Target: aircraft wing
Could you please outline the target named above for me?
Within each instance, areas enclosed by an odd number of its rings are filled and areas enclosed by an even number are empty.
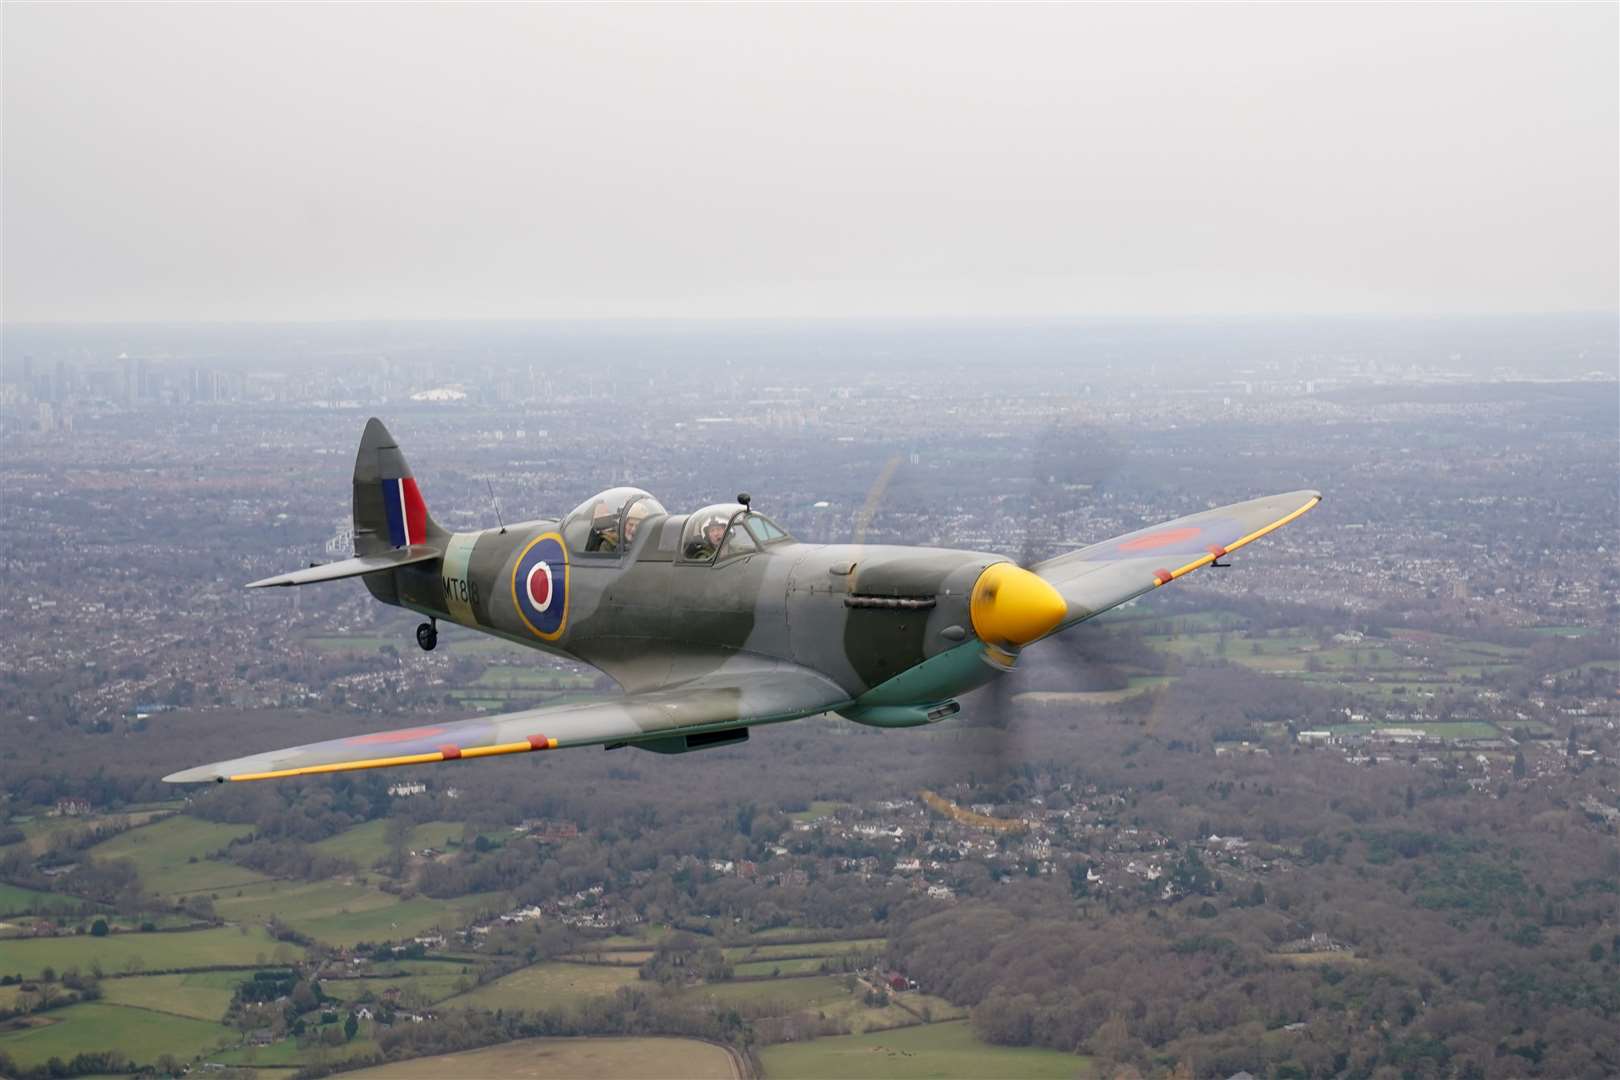
[[[1207,565],[1302,516],[1322,500],[1319,491],[1302,490],[1242,502],[1197,513],[1120,536],[1031,566],[1032,571],[1056,588],[1068,605],[1068,614],[1053,632],[1090,618]]]
[[[172,783],[221,782],[279,778],[393,766],[423,764],[598,744],[641,744],[669,750],[689,737],[715,731],[800,718],[847,704],[850,696],[827,678],[802,667],[768,663],[722,671],[667,687],[608,700],[554,706],[506,714],[371,733],[266,752],[183,770],[163,778]]]

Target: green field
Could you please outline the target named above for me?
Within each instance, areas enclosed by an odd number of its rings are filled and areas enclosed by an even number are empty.
[[[396,899],[373,888],[342,880],[308,882],[274,880],[256,883],[221,894],[215,902],[216,911],[221,918],[243,922],[262,922],[274,915],[298,929],[311,920],[336,915],[349,910],[372,910]]]
[[[378,999],[389,989],[399,989],[407,1003],[435,1003],[467,991],[476,985],[477,970],[467,965],[426,962],[405,962],[394,973],[380,977],[324,980],[321,985],[324,992],[345,1002]]]
[[[730,1005],[748,1004],[758,1015],[785,1015],[799,1009],[848,1000],[851,995],[844,987],[841,976],[815,975],[816,976],[707,984],[690,987],[681,992],[684,997],[702,998],[715,1004]]]
[[[616,948],[639,949],[654,946],[673,931],[670,926],[663,924],[640,924],[632,934],[617,934],[591,942],[589,946],[580,950],[584,954],[596,949],[610,950]]]
[[[837,956],[854,953],[879,952],[885,947],[886,940],[882,938],[866,938],[841,941],[828,941],[809,943],[776,943],[753,946],[728,946],[723,951],[727,958],[733,962],[775,959],[784,957],[823,956]]]
[[[453,698],[460,708],[484,711],[495,711],[508,707],[505,698],[494,698],[463,691],[452,691],[449,696]]]
[[[439,1080],[444,1077],[501,1077],[513,1080],[569,1080],[581,1077],[619,1077],[631,1080],[727,1080],[738,1075],[728,1052],[711,1044],[684,1038],[586,1038],[522,1040],[473,1051],[396,1062],[347,1074],[365,1080]]]
[[[460,707],[486,709],[492,708],[513,709],[535,705],[551,706],[595,700],[599,696],[589,691],[553,692],[520,688],[510,689],[479,687],[472,689],[449,690],[448,694]]]
[[[424,897],[403,900],[379,891],[371,891],[376,906],[353,906],[349,910],[316,917],[288,916],[288,921],[298,929],[324,943],[349,946],[362,941],[396,940],[416,936],[436,929],[446,931],[457,929],[471,921],[479,911],[487,909],[497,910],[507,906],[502,894],[490,894],[441,900]]]
[[[505,896],[493,894],[438,900],[419,896],[405,901],[378,888],[347,879],[310,882],[269,880],[220,893],[214,907],[220,917],[234,921],[255,922],[267,920],[272,914],[296,930],[327,944],[350,945],[363,941],[400,940],[435,929],[452,930],[467,924],[479,911],[503,908]]]
[[[184,1061],[237,1038],[236,1033],[224,1025],[149,1010],[102,1003],[87,1003],[50,1011],[44,1017],[46,1024],[21,1031],[0,1033],[0,1048],[24,1068],[41,1065],[54,1056],[66,1061],[81,1051],[118,1050],[139,1063],[151,1063],[166,1052]]]
[[[387,835],[388,819],[377,819],[356,826],[311,845],[315,850],[327,855],[352,861],[360,870],[366,871],[379,859],[390,853]],[[443,851],[451,841],[459,842],[464,826],[458,823],[432,822],[413,827],[405,843],[408,850],[418,850],[429,846]]]
[[[199,972],[195,973],[105,979],[102,983],[103,998],[107,1003],[130,1006],[202,1020],[217,1022],[222,1019],[232,999],[235,987],[250,976],[245,972]]]
[[[803,957],[796,959],[771,959],[738,963],[734,964],[734,974],[740,977],[781,975],[786,976],[809,975],[819,973],[826,959],[822,957]]]
[[[656,954],[653,950],[626,950],[604,951],[581,950],[558,958],[565,961],[586,963],[609,964],[633,967],[638,967]]]
[[[969,1015],[967,1010],[941,999],[912,992],[891,997],[890,1004],[879,1007],[867,1006],[864,1001],[865,987],[861,988],[841,1002],[821,1003],[815,1007],[818,1013],[846,1026],[849,1033],[854,1035],[917,1025],[923,1016],[934,1023],[962,1019]]]
[[[106,973],[257,964],[275,957],[280,949],[300,956],[302,951],[272,939],[263,929],[223,927],[196,931],[157,933],[119,933],[100,938],[87,935],[0,940],[0,972],[16,972],[32,977],[48,966],[60,971],[75,966],[87,971],[98,961]]]
[[[0,917],[19,914],[42,914],[60,910],[81,908],[86,902],[77,898],[8,884],[0,882]]]
[[[375,1040],[362,1036],[332,1049],[319,1045],[300,1047],[295,1039],[286,1039],[261,1047],[234,1047],[229,1050],[208,1056],[207,1062],[235,1066],[257,1067],[262,1070],[254,1074],[261,1080],[268,1077],[290,1078],[294,1067],[310,1064],[328,1064],[376,1052],[379,1048]]]
[[[1196,663],[1224,660],[1264,673],[1300,676],[1314,682],[1324,682],[1386,701],[1427,692],[1456,692],[1466,679],[1476,683],[1512,668],[1526,653],[1520,648],[1417,631],[1398,631],[1390,638],[1369,637],[1359,642],[1336,642],[1321,647],[1312,636],[1286,630],[1254,635],[1226,633],[1223,650],[1221,634],[1209,630],[1202,620],[1191,623],[1177,616],[1180,633],[1166,633],[1163,621],[1153,624],[1154,633],[1144,638],[1159,652]]]
[[[1375,730],[1393,728],[1419,730],[1433,737],[1448,739],[1487,739],[1500,737],[1500,733],[1494,725],[1483,722],[1425,722],[1419,723],[1389,722],[1377,724],[1363,723],[1359,724],[1333,725],[1326,729],[1336,735],[1369,735]]]
[[[622,986],[635,984],[640,978],[634,968],[546,962],[524,968],[444,1002],[445,1007],[468,1007],[490,1009],[538,1009],[560,1005],[570,1005],[595,997],[611,994]]]
[[[791,820],[800,821],[809,821],[827,816],[850,805],[846,803],[817,800],[812,802],[806,810],[795,812],[789,815]]]
[[[1091,1059],[1048,1049],[995,1047],[976,1040],[965,1020],[859,1035],[832,1037],[766,1047],[759,1053],[769,1080],[820,1080],[827,1077],[858,1078],[930,1078],[974,1080],[997,1078],[1023,1078],[1027,1080],[1064,1080],[1081,1075],[1092,1076]]]
[[[209,854],[226,847],[231,840],[251,834],[252,826],[214,823],[176,814],[128,831],[89,849],[88,856],[97,859],[128,859],[135,862],[144,887],[159,895],[173,897],[222,890],[265,879],[265,875],[227,861],[207,858]]]
[[[588,690],[595,686],[595,679],[589,676],[552,668],[532,666],[494,665],[485,668],[471,685],[478,688],[493,689]]]

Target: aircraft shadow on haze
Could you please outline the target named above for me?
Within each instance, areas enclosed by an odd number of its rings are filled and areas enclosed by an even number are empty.
[[[268,779],[594,745],[679,753],[745,741],[751,727],[831,712],[879,728],[935,723],[961,711],[955,698],[1012,671],[1022,649],[1207,565],[1303,515],[1321,500],[1318,492],[1305,490],[1264,497],[1186,516],[1023,567],[994,554],[923,547],[801,544],[739,495],[738,501],[672,515],[648,492],[621,486],[595,495],[559,521],[539,520],[468,533],[448,533],[431,516],[404,456],[385,426],[373,417],[363,432],[352,479],[356,557],[253,582],[249,588],[302,585],[359,576],[376,599],[427,616],[416,632],[421,648],[434,649],[440,619],[594,666],[620,683],[623,697],[360,735],[261,753],[179,771],[164,778],[175,783]]]

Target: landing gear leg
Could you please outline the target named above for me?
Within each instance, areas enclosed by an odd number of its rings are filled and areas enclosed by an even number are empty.
[[[425,651],[432,651],[436,647],[437,639],[436,619],[418,625],[416,632],[416,640],[421,649]]]

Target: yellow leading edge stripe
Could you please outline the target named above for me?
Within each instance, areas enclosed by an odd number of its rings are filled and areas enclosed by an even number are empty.
[[[461,749],[457,755],[448,759],[442,751],[420,754],[323,764],[280,770],[232,775],[226,778],[231,781],[246,781],[281,778],[374,768],[434,763],[461,758],[474,758],[557,748],[558,742],[553,738],[547,738],[542,746],[536,746],[527,741]]]
[[[1295,520],[1316,506],[1321,500],[1321,496],[1316,496],[1304,505],[1280,519],[1261,528],[1224,547],[1224,551],[1228,553],[1242,547]],[[1165,580],[1154,579],[1156,588],[1215,561],[1219,557],[1213,554],[1206,554],[1198,559],[1170,572],[1169,578]]]

